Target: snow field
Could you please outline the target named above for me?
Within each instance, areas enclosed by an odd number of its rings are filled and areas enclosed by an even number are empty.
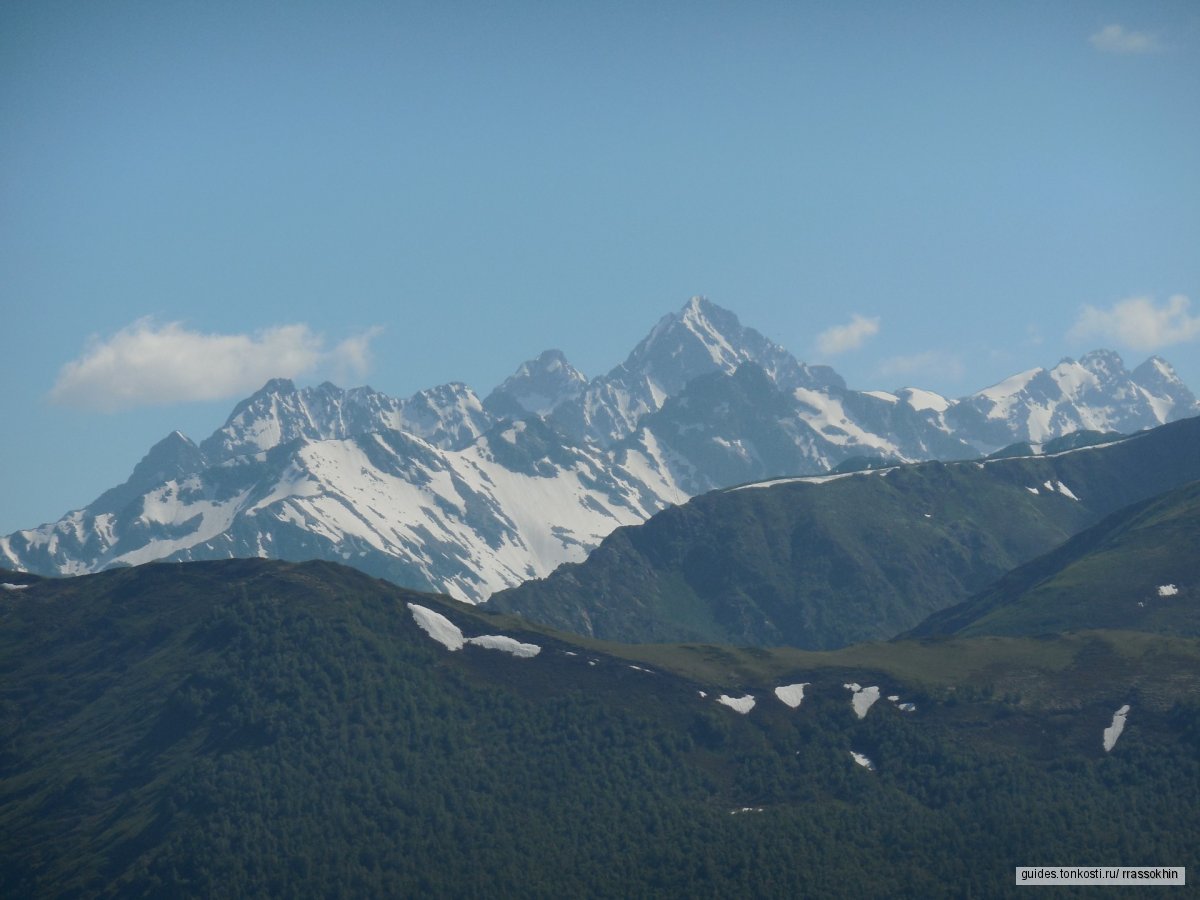
[[[880,688],[876,686],[863,687],[856,683],[847,683],[843,686],[852,692],[852,706],[858,718],[863,719],[871,707],[880,697]]]
[[[443,615],[420,605],[408,603],[408,607],[412,613],[416,622],[428,635],[451,652],[462,649],[467,643],[487,649],[503,651],[522,658],[532,658],[540,653],[541,647],[534,644],[524,643],[503,635],[484,635],[471,638],[465,638],[460,628]]]
[[[723,694],[715,701],[730,708],[743,715],[748,714],[756,704],[755,698],[749,694],[739,698],[732,697]]]
[[[804,698],[804,689],[811,683],[798,683],[787,685],[779,686],[774,689],[774,693],[777,698],[786,705],[794,709],[800,706]]]
[[[855,751],[849,751],[855,763],[871,771],[875,771],[875,767],[873,762],[870,758],[863,754]]]
[[[1106,752],[1111,752],[1124,729],[1127,717],[1131,707],[1126,703],[1114,713],[1111,725],[1103,730],[1103,747]]]

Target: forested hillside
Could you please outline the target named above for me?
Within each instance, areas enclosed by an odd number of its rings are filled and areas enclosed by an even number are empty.
[[[228,563],[161,564],[60,581],[5,574],[0,611],[0,892],[7,896],[787,896],[997,896],[1013,891],[1013,866],[1102,859],[1193,865],[1200,835],[1200,713],[1193,686],[1174,694],[1160,671],[1146,676],[1159,690],[1139,688],[1144,659],[1114,681],[1092,680],[1073,705],[1029,700],[1055,667],[1086,665],[1089,652],[1011,644],[1048,661],[1042,670],[1014,651],[1028,695],[896,676],[918,645],[874,667],[846,656],[742,657],[714,648],[677,648],[678,675],[661,666],[407,591],[330,564]],[[528,659],[473,643],[451,652],[418,624],[412,603],[470,636],[499,633],[539,649]],[[1115,709],[1132,702],[1128,728],[1109,753],[1100,744]],[[1194,642],[1176,643],[1157,663],[1196,670]],[[806,682],[795,709],[771,694],[773,687]],[[880,697],[860,718],[851,682]],[[756,698],[744,715],[718,701]]]

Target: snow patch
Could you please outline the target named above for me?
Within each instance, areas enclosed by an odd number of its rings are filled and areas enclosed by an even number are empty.
[[[852,706],[858,718],[864,719],[870,707],[880,698],[880,688],[876,686],[863,687],[856,683],[847,683],[843,686],[853,693]]]
[[[407,604],[417,623],[430,637],[451,651],[458,651],[464,646],[465,640],[461,630],[443,615],[427,608],[411,603]]]
[[[24,584],[2,583],[0,587],[8,591],[18,591],[27,589],[30,585]]]
[[[513,638],[502,635],[484,635],[468,639],[466,643],[490,649],[506,652],[521,658],[531,658],[536,656],[541,652],[541,647],[535,644],[523,643]]]
[[[408,603],[409,608],[419,626],[433,639],[451,651],[460,650],[467,643],[487,649],[499,650],[523,658],[532,658],[541,652],[539,645],[523,643],[505,635],[484,635],[466,639],[459,628],[444,615],[420,605]]]
[[[875,771],[875,767],[873,762],[870,758],[863,754],[855,751],[850,751],[852,757],[855,763],[866,768],[870,771]]]
[[[1165,597],[1178,595],[1179,591],[1175,584],[1164,584],[1157,587],[1157,593],[1159,597]]]
[[[727,706],[739,713],[744,715],[750,712],[756,703],[755,698],[749,694],[739,698],[732,697],[722,694],[717,700],[717,702]]]
[[[804,689],[811,683],[799,683],[779,686],[774,689],[774,694],[781,702],[794,709],[800,706],[804,697]]]
[[[1077,501],[1080,499],[1062,482],[1058,481],[1054,483],[1059,492],[1070,499]]]
[[[1103,736],[1103,747],[1106,752],[1110,752],[1113,748],[1124,729],[1127,716],[1130,710],[1130,706],[1126,703],[1113,714],[1112,724],[1108,728],[1104,729]]]

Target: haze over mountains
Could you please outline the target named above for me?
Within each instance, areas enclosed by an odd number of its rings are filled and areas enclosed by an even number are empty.
[[[1151,357],[1130,372],[1112,351],[1098,350],[1047,369],[1032,369],[956,401],[913,387],[892,392],[851,390],[830,367],[806,365],[714,303],[695,297],[678,312],[665,316],[618,367],[589,381],[556,350],[529,361],[483,399],[464,384],[451,383],[400,400],[365,387],[344,390],[328,383],[299,390],[288,380],[273,380],[237,406],[223,427],[198,444],[176,431],[154,446],[125,482],[57,521],[0,538],[0,565],[47,575],[78,574],[158,559],[185,560],[251,556],[339,560],[408,587],[438,590],[473,602],[582,558],[616,527],[643,522],[655,512],[709,490],[772,477],[822,473],[851,459],[904,461],[969,459],[1016,442],[1042,443],[1080,429],[1128,433],[1200,413],[1200,404],[1163,358]]]

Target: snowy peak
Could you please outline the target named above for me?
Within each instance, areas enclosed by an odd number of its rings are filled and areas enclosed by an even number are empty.
[[[1121,357],[1117,352],[1106,349],[1097,349],[1084,354],[1079,361],[1080,365],[1099,376],[1121,377],[1129,375]],[[1063,362],[1070,362],[1069,358]]]
[[[941,395],[931,391],[909,387],[899,389],[895,392],[897,397],[919,412],[928,410],[936,414],[944,413],[950,405],[951,401]]]
[[[755,363],[780,389],[789,390],[799,387],[836,391],[845,389],[845,383],[832,369],[802,365],[790,353],[755,330],[741,325],[736,315],[702,297],[693,297],[681,310],[663,317],[622,363],[606,375],[593,379],[577,398],[559,405],[551,414],[556,426],[575,439],[610,446],[635,432],[640,418],[661,408],[667,398],[679,394],[694,378],[715,373],[731,376],[743,363]]]
[[[1110,350],[1093,350],[1076,361],[1066,357],[1051,369],[1038,368],[1027,370],[956,402],[945,414],[949,427],[969,433],[971,442],[980,447],[1012,441],[1042,442],[1079,430],[1129,433],[1160,425],[1177,418],[1200,413],[1195,399],[1166,363],[1153,357],[1131,374],[1119,354]]]
[[[1200,414],[1200,403],[1192,392],[1180,379],[1171,365],[1159,356],[1152,356],[1136,368],[1131,375],[1132,381],[1145,396],[1155,411],[1156,415],[1164,421]]]
[[[587,385],[587,378],[567,361],[563,353],[555,348],[545,351],[535,359],[524,362],[513,375],[492,391],[484,402],[485,407],[496,416],[518,417],[529,414],[544,416],[565,401],[576,398]]]
[[[105,492],[89,508],[94,514],[113,513],[119,512],[145,492],[165,482],[182,478],[205,469],[207,463],[203,452],[187,437],[178,431],[174,431],[152,447],[146,455],[136,466],[126,482]]]
[[[255,454],[299,439],[318,440],[346,436],[348,429],[371,430],[365,421],[372,413],[393,405],[388,398],[366,389],[351,394],[326,383],[318,387],[298,390],[289,379],[272,379],[248,399],[238,405],[222,427],[202,443],[201,448],[213,461]]]
[[[680,311],[663,317],[631,353],[624,363],[610,374],[610,379],[624,375],[645,378],[666,395],[677,393],[692,378],[711,371],[731,373],[745,361],[765,362],[764,357],[783,350],[770,342],[755,330],[743,327],[734,314],[701,297],[693,297]]]
[[[420,391],[398,404],[398,413],[384,416],[382,408],[378,417],[389,428],[408,431],[443,449],[460,449],[470,444],[494,424],[494,419],[471,388],[460,382],[453,382]]]
[[[473,391],[462,383],[451,383],[420,391],[405,400],[396,399],[365,386],[344,390],[328,382],[300,390],[288,379],[273,379],[248,399],[239,404],[224,425],[202,443],[201,450],[213,461],[260,453],[297,440],[317,441],[348,438],[355,435],[393,429],[408,431],[440,447],[455,448],[469,444],[494,423]]]

